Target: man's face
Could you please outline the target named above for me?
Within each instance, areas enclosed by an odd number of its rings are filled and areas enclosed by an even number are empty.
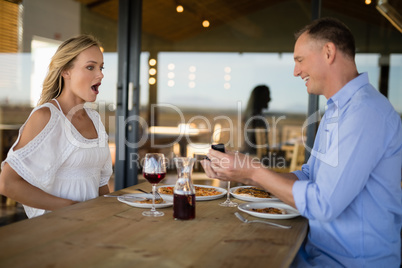
[[[324,43],[310,38],[307,33],[303,33],[296,42],[294,50],[294,62],[295,60],[294,76],[300,76],[305,82],[307,89],[308,93],[318,95],[324,95],[325,89],[325,82],[325,56],[323,50],[323,45]]]

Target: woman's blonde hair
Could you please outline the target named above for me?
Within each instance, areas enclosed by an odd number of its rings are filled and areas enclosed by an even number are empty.
[[[50,101],[51,99],[56,98],[60,95],[64,86],[64,80],[62,76],[62,72],[71,68],[76,57],[83,51],[93,46],[101,47],[100,42],[94,37],[90,35],[81,35],[74,37],[67,40],[60,45],[52,58],[50,63],[48,72],[44,80],[43,85],[43,89],[39,100],[38,105],[41,105],[45,103]]]

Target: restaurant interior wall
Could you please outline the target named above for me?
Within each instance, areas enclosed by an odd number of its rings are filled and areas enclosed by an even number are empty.
[[[218,26],[199,31],[197,35],[192,35],[177,41],[165,40],[150,32],[144,32],[142,42],[143,56],[141,70],[141,116],[147,118],[148,94],[148,67],[147,62],[149,54],[179,52],[202,52],[225,53],[229,52],[240,53],[277,53],[278,57],[286,53],[292,53],[294,41],[292,33],[310,21],[310,1],[292,1],[278,1],[270,6],[239,17],[232,21],[225,21]],[[20,50],[21,54],[30,53],[30,46],[33,36],[38,36],[51,39],[62,40],[79,33],[90,33],[96,35],[104,45],[106,66],[105,75],[112,78],[102,86],[104,91],[108,91],[107,96],[100,98],[105,111],[104,121],[112,138],[114,130],[113,105],[115,101],[115,80],[117,76],[115,68],[117,60],[116,52],[117,42],[117,21],[96,13],[81,1],[67,0],[30,0],[22,2],[23,8],[23,41]],[[391,73],[395,78],[401,68],[401,63],[402,43],[401,34],[394,30],[385,19],[381,24],[373,24],[359,18],[354,18],[323,7],[322,16],[332,16],[340,18],[348,24],[356,35],[358,53],[395,54]],[[232,110],[220,110],[219,104],[213,107],[206,103],[204,108],[190,109],[183,107],[186,117],[193,114],[210,116],[219,114],[231,116],[236,113]],[[21,76],[31,75],[30,64],[26,64],[18,59],[16,81]],[[26,113],[30,112],[29,101],[22,103],[14,103],[12,95],[4,97],[4,92],[3,88],[1,99],[3,108],[7,103],[14,106],[19,105],[27,107]],[[165,125],[177,125],[178,120],[167,113],[160,113],[158,123]],[[23,95],[29,96],[29,84],[18,85],[24,90]],[[254,84],[244,89],[247,93],[260,81],[257,77]],[[305,99],[298,100],[307,110],[307,93]],[[152,6],[155,0],[147,0],[143,8]],[[402,95],[392,93],[390,97],[400,100]],[[304,84],[300,81],[299,91],[305,92]],[[251,24],[251,28],[239,28],[243,23],[243,27]],[[15,91],[15,88],[7,88],[8,92]],[[276,112],[288,113],[286,109]],[[178,16],[173,10],[171,16]],[[289,79],[292,79],[292,73],[289,73]],[[154,16],[154,20],[162,19]],[[306,113],[301,113],[304,118]],[[17,124],[23,123],[18,120]],[[395,72],[393,66],[397,67]],[[213,110],[215,114],[209,112]]]
[[[244,53],[292,52],[294,41],[291,33],[295,31],[302,25],[308,22],[310,18],[310,6],[308,1],[278,1],[274,5],[257,11],[233,21],[223,23],[217,27],[200,31],[185,38],[178,38],[173,41],[161,38],[159,34],[150,32],[148,24],[153,24],[157,21],[163,20],[168,24],[180,15],[174,12],[174,6],[170,6],[171,13],[166,12],[160,15],[151,17],[144,12],[143,17],[144,31],[142,37],[142,44],[143,50],[149,51],[153,54],[158,53],[158,59],[161,54],[190,52],[220,52],[225,53],[229,52]],[[183,90],[181,94],[168,89],[165,83],[161,83],[166,74],[162,74],[164,66],[158,63],[158,102],[174,104],[181,108],[186,115],[197,114],[211,118],[210,108],[214,108],[214,115],[224,115],[233,118],[236,113],[233,108],[225,111],[219,103],[224,97],[216,97],[215,103],[206,100],[204,105],[198,105],[191,101],[191,94],[194,100],[202,100],[198,93],[208,89],[199,87],[192,91]],[[352,31],[357,32],[357,42],[359,52],[372,51],[396,51],[401,48],[395,45],[400,38],[400,34],[381,26],[360,21],[327,9],[322,12],[329,16],[334,16],[344,20],[347,24],[352,25]],[[176,125],[180,123],[179,119],[167,111],[158,113],[158,122],[163,125]],[[292,114],[290,110],[295,106],[302,106],[307,110],[307,93],[305,98],[293,98],[300,103],[278,111],[288,116],[288,122]],[[255,79],[255,83],[243,88],[244,93],[237,99],[243,101],[243,107],[253,86],[266,79],[260,77]],[[187,94],[189,99],[186,106],[173,100],[178,99]],[[157,1],[148,1],[144,3],[144,10],[153,4],[158,5]],[[178,28],[176,33],[171,29],[172,35],[179,36],[185,29]],[[197,65],[197,61],[189,56],[188,65]],[[273,87],[275,97],[283,88]],[[172,3],[165,2],[163,7],[166,11]],[[325,105],[325,98],[320,98],[322,110]],[[109,15],[107,22],[113,24],[113,20],[108,19],[114,15]],[[270,76],[270,69],[266,69],[266,77]],[[295,123],[301,127],[304,120]],[[96,13],[98,7],[94,7],[92,13]],[[170,99],[163,98],[164,95],[170,95]],[[181,74],[181,78],[186,78],[187,74]],[[162,30],[168,27],[160,24]],[[242,23],[246,24],[242,28],[238,26]],[[300,86],[299,90],[305,92],[304,88]],[[287,16],[278,16],[278,14],[287,14]],[[377,81],[378,72],[374,76]],[[92,12],[85,7],[86,12]],[[142,103],[144,108],[147,103]],[[289,77],[293,76],[289,71]],[[234,93],[229,91],[227,95]],[[302,110],[301,114],[306,115]],[[145,73],[147,69],[142,69]],[[204,80],[209,78],[204,76]],[[212,91],[218,89],[214,87]],[[232,108],[236,104],[232,103]],[[251,26],[245,30],[247,26]],[[379,36],[383,38],[375,38]]]

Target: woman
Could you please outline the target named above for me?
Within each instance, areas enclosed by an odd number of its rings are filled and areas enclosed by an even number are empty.
[[[112,165],[110,153],[107,141],[108,136],[97,112],[83,106],[87,102],[95,102],[99,87],[104,76],[102,72],[103,66],[103,55],[101,51],[99,42],[89,35],[81,35],[70,39],[61,44],[53,57],[49,66],[49,70],[43,84],[43,90],[37,107],[33,110],[25,123],[20,129],[18,138],[2,164],[2,171],[0,175],[0,193],[23,204],[26,213],[29,218],[35,217],[54,210],[109,193],[108,181],[112,173]]]
[[[257,145],[256,137],[255,133],[256,129],[263,129],[265,136],[265,141],[267,141],[266,148],[268,152],[268,137],[267,133],[269,129],[268,123],[262,113],[262,110],[268,108],[268,105],[271,100],[269,87],[265,85],[260,85],[255,87],[252,91],[243,117],[243,121],[245,125],[244,130],[244,135],[245,139],[243,148],[241,151],[244,153],[248,153],[252,155],[257,155]]]

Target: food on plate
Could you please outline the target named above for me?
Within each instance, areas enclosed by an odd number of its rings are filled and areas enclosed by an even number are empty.
[[[255,212],[263,213],[274,214],[286,214],[286,210],[280,208],[268,207],[266,208],[252,208],[251,210]]]
[[[212,196],[221,194],[222,192],[219,191],[214,188],[206,187],[201,187],[195,186],[196,194],[196,196]]]
[[[272,197],[270,193],[265,191],[265,190],[255,187],[241,187],[236,189],[235,188],[234,194],[252,197],[261,198],[270,198]]]
[[[152,199],[144,199],[146,200],[137,201],[137,203],[150,204],[152,204]],[[157,199],[155,199],[155,204],[160,204],[164,202],[165,201],[161,198]]]
[[[173,195],[173,191],[174,187],[159,187],[158,190],[159,193],[162,194]]]
[[[196,196],[212,196],[221,194],[222,192],[219,191],[214,188],[210,187],[203,187],[195,186]],[[173,195],[173,193],[174,187],[170,187],[170,186],[168,187],[160,187],[158,188],[158,192],[161,194]]]

